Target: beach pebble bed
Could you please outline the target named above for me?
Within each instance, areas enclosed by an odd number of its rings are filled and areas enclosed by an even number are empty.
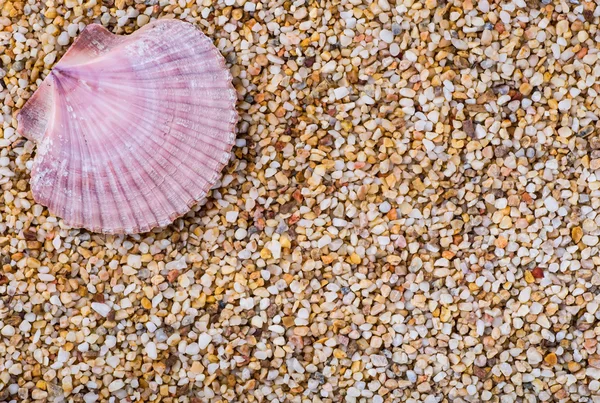
[[[0,5],[0,402],[474,402],[600,402],[600,214],[600,121],[600,6],[584,0],[295,0],[1,0]],[[211,38],[225,57],[238,93],[238,135],[232,158],[206,202],[165,228],[134,236],[102,235],[68,227],[33,200],[28,183],[35,146],[16,133],[16,114],[84,27],[96,22],[119,34],[128,34],[156,18],[175,18],[193,23]]]

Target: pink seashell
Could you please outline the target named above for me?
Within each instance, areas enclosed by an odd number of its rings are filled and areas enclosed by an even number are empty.
[[[203,198],[220,177],[220,172],[228,161],[235,138],[235,128],[238,116],[235,108],[236,96],[224,59],[209,38],[190,24],[174,20],[161,20],[150,23],[129,36],[115,36],[100,25],[89,25],[46,78],[18,116],[18,132],[37,143],[37,154],[33,164],[31,186],[34,198],[71,226],[107,233],[138,233],[169,224]]]

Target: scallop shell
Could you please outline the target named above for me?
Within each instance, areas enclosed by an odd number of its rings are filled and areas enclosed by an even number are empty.
[[[37,143],[37,152],[32,169],[31,188],[36,201],[48,207],[51,213],[62,218],[68,225],[105,233],[138,233],[169,224],[203,198],[220,177],[220,172],[228,161],[235,138],[235,128],[238,116],[235,108],[236,96],[224,59],[209,38],[189,23],[173,20],[159,20],[145,26],[129,36],[115,36],[98,24],[88,26],[46,78],[18,116],[18,132]]]

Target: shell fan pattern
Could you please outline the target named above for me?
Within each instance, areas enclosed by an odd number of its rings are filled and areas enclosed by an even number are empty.
[[[127,36],[116,36],[99,25],[89,25],[53,69],[18,115],[18,132],[38,144],[32,170],[31,187],[34,198],[70,226],[106,233],[139,233],[170,224],[173,220],[189,211],[192,206],[202,200],[219,179],[221,170],[228,161],[235,138],[235,128],[238,117],[235,107],[237,96],[224,59],[209,38],[191,24],[174,20],[158,20]]]

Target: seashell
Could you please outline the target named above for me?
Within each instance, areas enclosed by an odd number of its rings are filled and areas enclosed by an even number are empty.
[[[45,79],[18,116],[18,132],[38,145],[32,169],[31,188],[35,200],[72,227],[83,227],[95,232],[112,233],[138,233],[169,224],[176,218],[188,212],[193,205],[202,200],[220,177],[220,172],[228,161],[235,138],[235,128],[238,118],[235,106],[237,96],[223,57],[209,39],[191,24],[174,20],[159,20],[146,25],[129,36],[116,36],[97,24],[88,26]]]

